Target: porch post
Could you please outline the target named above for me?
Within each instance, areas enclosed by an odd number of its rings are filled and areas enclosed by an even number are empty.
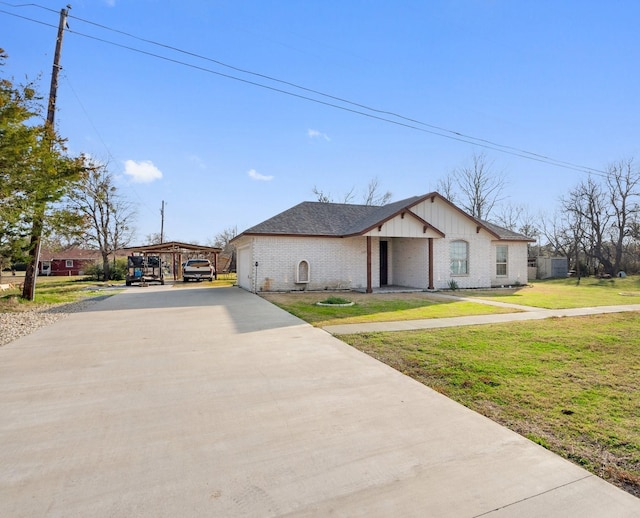
[[[367,250],[367,284],[366,293],[372,293],[372,270],[371,255],[372,249],[371,240],[371,236],[366,236]]]
[[[428,238],[428,289],[432,290],[434,289],[433,274],[434,269],[433,266],[433,238]]]

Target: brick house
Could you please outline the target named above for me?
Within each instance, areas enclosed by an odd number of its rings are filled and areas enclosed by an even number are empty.
[[[533,239],[470,216],[438,193],[434,192],[379,206],[310,202],[303,202],[239,234],[233,241],[237,251],[238,286],[253,292],[279,291],[352,289],[369,292],[389,285],[425,289],[447,289],[453,281],[459,288],[476,288],[527,283],[527,245]]]

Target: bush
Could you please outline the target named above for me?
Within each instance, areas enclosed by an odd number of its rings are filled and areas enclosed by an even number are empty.
[[[110,275],[110,280],[115,280],[120,281],[125,279],[128,267],[127,260],[126,258],[121,258],[116,260],[115,267],[114,267],[113,263],[111,264]]]
[[[326,299],[320,302],[323,304],[337,304],[335,305],[342,304],[348,304],[351,302],[343,298],[335,296],[331,296]]]
[[[90,280],[100,281],[103,280],[103,269],[102,264],[94,263],[84,268],[84,275]]]
[[[453,279],[451,279],[448,284],[449,288],[451,291],[455,291],[459,289],[458,283]]]

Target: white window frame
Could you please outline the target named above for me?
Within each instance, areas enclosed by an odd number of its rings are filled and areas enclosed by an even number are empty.
[[[450,243],[450,272],[452,276],[465,276],[469,275],[469,243],[464,240],[455,240]],[[464,245],[464,258],[460,257],[463,254],[459,254],[459,250],[455,250],[461,245]]]
[[[508,274],[508,245],[496,245],[496,277],[506,277]],[[504,250],[504,255],[505,256],[501,257],[500,250]]]
[[[65,261],[65,267],[68,268],[73,268],[74,264],[72,259],[68,259],[66,260]]]

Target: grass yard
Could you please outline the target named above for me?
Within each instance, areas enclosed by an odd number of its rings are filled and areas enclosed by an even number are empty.
[[[236,273],[226,273],[224,274],[218,274],[218,278],[212,281],[204,280],[200,282],[192,281],[185,282],[180,279],[174,282],[172,276],[164,277],[168,282],[172,282],[174,288],[193,287],[227,287],[234,286],[237,282]]]
[[[339,338],[355,347],[474,410],[508,427],[635,495],[640,497],[640,357],[640,312],[626,313],[492,325],[404,332],[345,335]]]
[[[549,309],[557,309],[614,305],[640,304],[640,276],[630,276],[624,278],[602,279],[591,277],[581,279],[578,286],[576,278],[557,279],[541,281],[533,281],[527,286],[519,288],[500,290],[458,290],[454,294],[467,297],[474,297]]]
[[[20,298],[21,290],[18,286],[0,293],[0,312],[20,311],[34,306],[46,304],[61,304],[74,302],[86,298],[105,295],[104,289],[109,283],[93,281],[87,281],[85,276],[57,277],[43,277],[37,278],[35,300],[31,302]],[[18,284],[24,282],[24,277],[17,276],[12,278],[3,275],[3,280]],[[111,290],[108,294],[115,294]]]
[[[318,327],[337,324],[342,324],[440,318],[473,315],[513,312],[515,310],[463,301],[455,301],[439,299],[423,292],[407,293],[367,294],[351,292],[311,292],[307,293],[265,293],[261,296],[296,316]],[[331,296],[337,296],[355,302],[352,307],[336,307],[318,306],[314,304]]]

